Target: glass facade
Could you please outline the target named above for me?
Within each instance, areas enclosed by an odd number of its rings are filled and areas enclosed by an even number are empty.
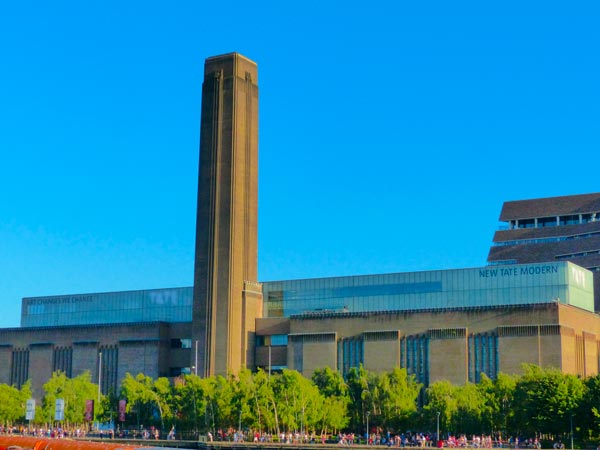
[[[288,317],[294,315],[316,313],[386,311],[475,307],[541,303],[558,301],[590,311],[594,310],[592,273],[567,261],[538,264],[495,266],[466,269],[327,278],[268,282],[263,282],[264,317]]]
[[[593,312],[593,277],[591,272],[566,261],[559,261],[551,263],[520,265],[496,265],[479,268],[311,279],[263,282],[264,317],[287,317],[300,314],[315,313],[387,311],[476,307],[540,303],[558,301]],[[193,287],[27,298],[23,299],[21,327],[35,327],[146,322],[192,322]],[[190,348],[192,342],[188,339],[171,344],[181,348]],[[271,345],[286,345],[282,337],[276,337],[282,341]]]
[[[193,288],[189,287],[180,288],[145,290],[43,297],[23,298],[21,321],[21,327],[34,327],[124,323],[141,322],[192,322],[192,310]]]

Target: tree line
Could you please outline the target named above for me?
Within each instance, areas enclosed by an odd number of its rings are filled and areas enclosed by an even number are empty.
[[[377,432],[397,434],[409,430],[435,433],[439,427],[441,436],[487,434],[506,440],[509,436],[559,438],[567,439],[573,431],[578,441],[592,441],[600,437],[600,375],[583,379],[556,369],[524,365],[522,375],[499,374],[494,380],[482,374],[479,382],[456,386],[447,381],[438,381],[425,388],[404,369],[397,368],[389,372],[375,373],[360,367],[351,369],[344,379],[340,373],[329,368],[316,370],[310,380],[292,369],[270,374],[260,370],[254,373],[245,369],[237,375],[203,378],[193,375],[185,375],[172,379],[161,377],[154,379],[143,374],[125,376],[118,393],[101,397],[88,372],[70,379],[63,372],[55,372],[44,386],[43,401],[36,407],[35,424],[53,424],[55,400],[62,397],[65,404],[65,424],[83,424],[87,399],[100,400],[96,407],[96,419],[104,422],[113,421],[120,429],[136,429],[154,427],[164,430],[176,429],[179,436],[193,437],[210,431],[214,434],[219,430],[244,430],[269,433],[275,436],[288,432],[335,435],[340,432],[352,432],[362,435]],[[20,388],[0,384],[0,421],[6,425],[25,422],[25,403],[32,395],[29,381]],[[119,422],[119,403],[126,400],[125,421]]]

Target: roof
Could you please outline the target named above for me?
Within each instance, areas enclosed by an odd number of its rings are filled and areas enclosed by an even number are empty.
[[[600,212],[600,193],[590,193],[577,195],[515,201],[509,201],[504,203],[500,217],[500,221],[508,221],[512,220],[576,214],[585,213]]]
[[[551,262],[556,262],[558,256],[565,256],[565,260],[569,260],[578,265],[585,268],[597,267],[600,266],[600,256],[597,252],[600,247],[600,236],[596,236],[585,239],[579,239],[551,242],[528,244],[520,244],[501,246],[492,246],[489,251],[487,259],[490,262],[499,261],[514,260],[519,264],[524,264],[539,263],[544,261]]]

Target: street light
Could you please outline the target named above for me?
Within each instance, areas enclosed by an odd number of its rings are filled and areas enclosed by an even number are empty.
[[[371,404],[373,403],[373,398],[371,393],[367,385],[367,388],[362,390],[361,395],[361,401],[363,412],[366,398],[366,395],[370,396]],[[367,433],[366,431],[367,446],[369,443],[369,425],[370,407],[368,407],[366,413]]]
[[[198,375],[197,371],[198,369],[198,340],[195,340],[195,346],[194,365],[193,367],[194,371],[194,375]]]
[[[573,428],[573,414],[571,414],[570,419],[570,434],[571,446],[571,450],[575,449],[574,448]]]
[[[99,409],[101,398],[102,375],[102,352],[100,351],[98,355],[99,358],[98,363],[98,386],[97,401],[97,405],[95,409],[97,411],[99,411]],[[99,420],[98,418],[98,428],[99,426]]]
[[[440,430],[439,426],[440,420],[440,411],[438,411],[436,412],[437,416],[437,430],[436,437],[437,441],[440,441]],[[438,445],[437,443],[436,441],[436,445]]]

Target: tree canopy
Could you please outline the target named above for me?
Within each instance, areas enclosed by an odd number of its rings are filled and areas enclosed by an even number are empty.
[[[236,376],[200,378],[194,375],[184,375],[171,379],[160,377],[155,379],[143,374],[125,374],[118,395],[100,396],[101,403],[96,405],[96,419],[108,419],[108,411],[117,411],[119,400],[126,400],[126,422],[120,425],[126,428],[155,427],[162,429],[175,429],[195,435],[209,431],[241,429],[252,433],[269,433],[277,437],[282,433],[300,433],[308,435],[333,434],[350,431],[363,435],[367,432],[384,434],[418,430],[434,433],[439,422],[441,435],[458,434],[488,434],[504,440],[511,436],[567,438],[572,426],[578,439],[600,439],[600,375],[584,379],[550,368],[524,364],[522,376],[499,373],[494,380],[482,374],[478,383],[468,383],[458,386],[442,379],[425,388],[405,369],[397,368],[389,372],[374,373],[362,367],[351,368],[346,376],[330,368],[317,369],[309,380],[296,371],[286,370],[270,375],[261,370],[254,372],[243,370]],[[55,372],[44,386],[43,401],[38,405],[35,422],[53,423],[56,398],[65,401],[65,422],[74,424],[83,422],[86,400],[98,400],[98,386],[92,382],[88,372],[70,379],[63,372]],[[20,389],[0,384],[0,422],[10,424],[24,421],[26,400],[32,396],[30,384],[26,383]]]

